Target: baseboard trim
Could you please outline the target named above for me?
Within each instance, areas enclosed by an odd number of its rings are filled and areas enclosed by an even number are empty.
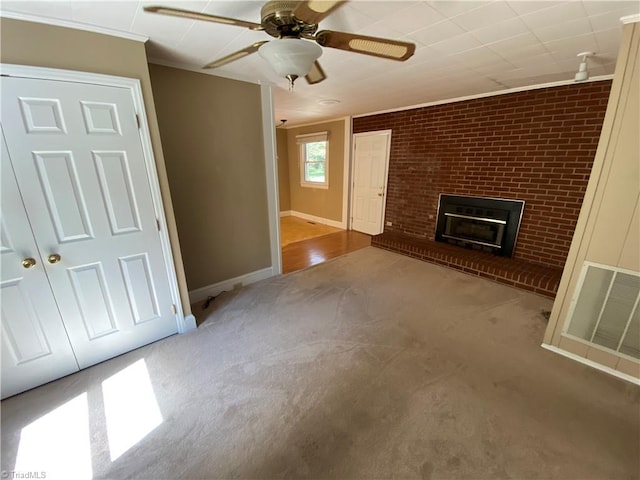
[[[346,230],[346,222],[341,222],[320,217],[292,210],[289,215],[296,217],[330,226]]]
[[[282,217],[292,216],[292,211],[290,210],[286,210],[288,211],[280,211],[279,216]]]
[[[186,333],[192,330],[196,329],[197,325],[196,324],[196,319],[194,315],[192,314],[191,314],[184,316],[183,327],[179,332],[180,333]]]
[[[237,287],[238,285],[243,286],[274,276],[273,269],[271,266],[263,269],[239,276],[213,284],[190,291],[189,292],[189,299],[191,304],[204,300],[210,296],[214,297],[225,291],[230,291]]]
[[[545,349],[596,369],[621,379],[640,386],[640,378],[635,377],[621,372],[610,367],[605,366],[583,357],[566,351],[554,346],[542,343],[541,347]]]

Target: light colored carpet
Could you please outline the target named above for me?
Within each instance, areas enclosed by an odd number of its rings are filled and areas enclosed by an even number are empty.
[[[294,216],[280,217],[281,237],[281,248],[293,243],[305,240],[343,231],[341,229],[318,223],[314,223]]]
[[[46,461],[57,463],[63,478],[76,478],[79,470],[98,478],[122,479],[288,478],[343,479],[409,478],[636,479],[640,470],[639,388],[539,348],[545,326],[541,312],[552,307],[549,299],[371,247],[309,269],[255,284],[218,297],[206,313],[210,316],[196,332],[175,336],[2,402],[2,470],[13,470],[17,456],[22,469],[42,470]],[[55,478],[52,466],[46,479]]]

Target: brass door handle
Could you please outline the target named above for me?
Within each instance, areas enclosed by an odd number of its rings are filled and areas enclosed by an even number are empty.
[[[52,254],[47,257],[48,262],[52,264],[55,264],[61,261],[61,256],[58,254]]]
[[[31,257],[29,257],[22,260],[22,266],[26,269],[28,269],[36,265],[36,263],[37,263],[35,259]]]
[[[378,193],[378,196],[381,197],[383,196],[383,193]]]

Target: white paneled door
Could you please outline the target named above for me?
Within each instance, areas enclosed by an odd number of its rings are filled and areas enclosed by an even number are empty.
[[[165,265],[154,206],[131,93],[128,89],[110,86],[36,79],[6,77],[2,79],[2,123],[10,161],[37,247],[39,258],[37,266],[20,272],[26,277],[35,269],[46,273],[50,287],[42,296],[53,295],[79,368],[83,368],[175,333],[177,327],[168,274]],[[3,292],[3,328],[16,322],[15,312],[5,312],[5,296]],[[29,252],[13,238],[15,250]],[[39,299],[29,298],[24,301],[35,307]],[[5,361],[3,348],[3,390],[5,386]],[[3,267],[2,282],[6,281]]]
[[[390,148],[391,131],[370,132],[354,135],[354,158],[352,202],[352,229],[358,231],[372,235],[382,234],[384,228],[383,224],[384,218],[386,189]]]
[[[1,146],[0,157],[1,202],[0,207],[1,222],[0,229],[0,254],[1,262],[0,297],[2,332],[2,395],[7,396],[23,390],[22,385],[35,386],[74,372],[79,368],[74,355],[44,269],[44,265],[37,248],[15,179],[4,140],[3,135],[0,139]]]

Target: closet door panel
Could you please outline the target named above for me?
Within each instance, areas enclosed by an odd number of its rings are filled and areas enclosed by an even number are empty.
[[[1,150],[0,256],[1,262],[0,297],[2,333],[2,399],[74,372],[79,369],[68,338],[42,263],[24,208],[4,140],[4,136],[0,134]]]
[[[21,161],[14,161],[14,168],[48,276],[79,365],[83,368],[175,333],[177,327],[146,166],[131,93],[125,88],[89,84],[32,79],[2,78],[2,117],[16,119],[5,127],[9,152]]]

